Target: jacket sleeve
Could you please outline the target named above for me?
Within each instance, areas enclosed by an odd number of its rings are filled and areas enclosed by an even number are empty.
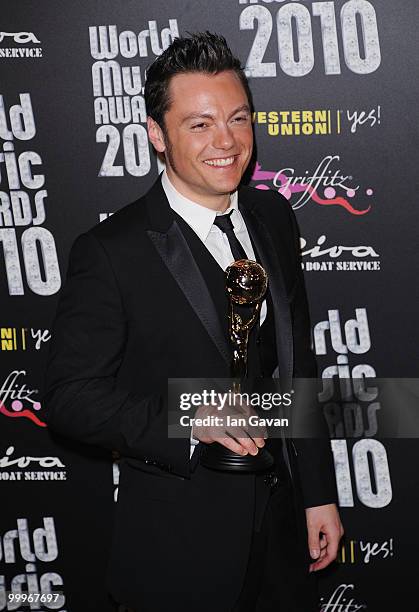
[[[330,441],[325,418],[317,397],[317,387],[316,383],[317,373],[316,359],[310,345],[311,338],[309,312],[301,261],[298,229],[294,214],[289,204],[287,204],[292,227],[297,266],[295,283],[290,302],[293,329],[294,349],[294,375],[297,380],[297,386],[299,378],[302,386],[312,387],[313,391],[306,391],[306,397],[312,398],[309,402],[305,402],[303,417],[309,422],[305,429],[311,433],[312,437],[296,437],[293,441],[301,482],[305,508],[331,503],[337,503],[337,497],[335,473]]]
[[[79,236],[74,243],[70,253],[66,282],[60,294],[47,363],[43,399],[47,424],[51,430],[73,439],[119,452],[123,456],[139,459],[147,464],[188,477],[189,473],[189,441],[185,439],[169,439],[167,421],[167,399],[163,394],[141,395],[141,389],[135,392],[117,385],[117,372],[123,360],[127,335],[127,322],[117,281],[107,254],[99,241],[92,233],[88,232]]]

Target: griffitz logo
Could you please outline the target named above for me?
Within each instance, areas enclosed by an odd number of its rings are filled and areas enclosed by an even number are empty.
[[[41,403],[32,399],[32,395],[37,393],[37,390],[28,388],[25,383],[21,384],[18,380],[22,375],[26,376],[26,370],[14,370],[8,376],[0,389],[0,413],[9,418],[26,418],[30,420],[36,425],[40,427],[47,427],[46,423],[40,420],[33,411],[39,411],[41,408]]]
[[[343,174],[341,170],[333,167],[335,163],[340,161],[340,155],[328,155],[321,160],[314,172],[305,170],[303,175],[297,176],[294,168],[286,167],[276,171],[262,170],[261,164],[257,163],[251,179],[256,183],[255,188],[263,190],[273,188],[286,197],[290,202],[294,210],[300,209],[310,202],[324,206],[340,206],[352,215],[365,215],[372,207],[361,204],[362,208],[355,207],[350,201],[355,199],[360,191],[360,187],[351,185],[352,176]],[[364,193],[368,197],[373,196],[373,189],[367,188]]]
[[[356,612],[367,609],[367,605],[363,603],[358,603],[354,597],[352,597],[352,592],[354,589],[355,584],[339,584],[327,600],[325,596],[320,598],[320,612]]]
[[[42,47],[28,47],[24,48],[16,46],[11,47],[0,47],[0,58],[31,58],[42,57]],[[0,31],[0,44],[5,43],[14,43],[17,45],[25,45],[30,43],[40,45],[41,41],[36,36],[33,32],[8,32]]]

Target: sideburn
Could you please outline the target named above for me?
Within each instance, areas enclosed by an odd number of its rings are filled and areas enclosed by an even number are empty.
[[[163,133],[164,141],[166,147],[166,151],[165,152],[167,156],[168,161],[173,171],[176,172],[176,168],[173,155],[173,145],[169,138],[168,133],[166,127],[162,121],[162,128],[161,128]]]

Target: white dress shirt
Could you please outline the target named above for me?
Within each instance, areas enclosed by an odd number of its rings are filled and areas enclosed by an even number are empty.
[[[217,215],[226,214],[232,211],[231,218],[235,235],[246,252],[248,259],[255,260],[255,255],[246,225],[238,207],[238,194],[237,189],[230,197],[230,207],[222,213],[211,209],[187,198],[178,192],[169,179],[164,169],[161,179],[163,187],[171,208],[187,223],[200,239],[220,266],[224,271],[234,260],[227,236],[219,227],[213,224]],[[262,304],[260,316],[260,326],[265,321],[267,308],[265,299]],[[191,438],[191,456],[198,441]]]
[[[194,231],[223,270],[227,268],[234,260],[227,236],[221,229],[214,225],[214,221],[217,215],[226,214],[232,211],[231,218],[235,234],[245,251],[249,259],[255,260],[255,255],[246,225],[238,207],[238,194],[237,190],[231,195],[229,208],[223,213],[213,210],[189,199],[179,193],[170,181],[165,169],[162,174],[162,185],[171,207]],[[266,315],[266,300],[264,300],[261,307],[260,324],[264,322]]]

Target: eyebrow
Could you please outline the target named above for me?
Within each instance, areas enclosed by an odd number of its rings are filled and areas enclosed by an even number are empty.
[[[196,119],[212,119],[214,118],[212,114],[210,113],[192,113],[183,118],[181,123],[183,124],[188,121]],[[250,110],[249,105],[245,104],[237,108],[230,114],[229,118],[230,118],[236,114],[244,111],[250,114]]]

